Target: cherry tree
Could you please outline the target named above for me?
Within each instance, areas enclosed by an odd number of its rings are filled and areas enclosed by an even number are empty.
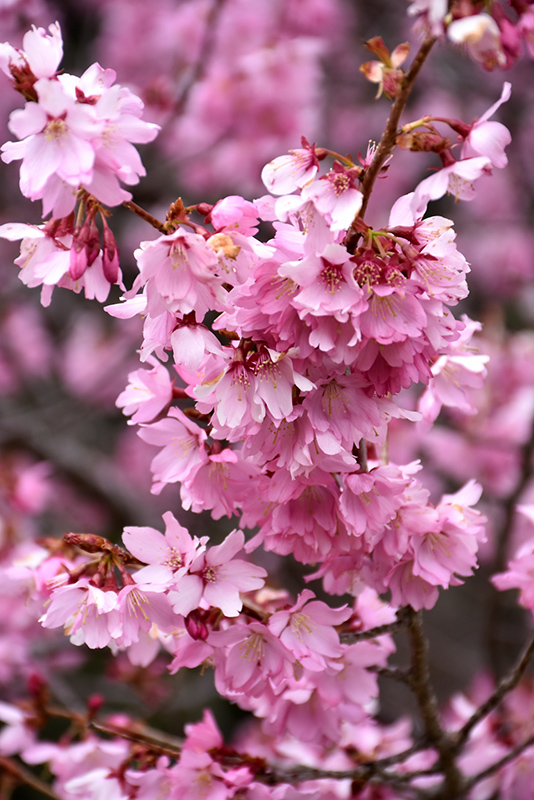
[[[378,20],[344,2],[208,0],[84,4],[61,19],[37,0],[25,19],[17,2],[3,13],[10,40],[0,45],[0,68],[19,105],[5,108],[9,135],[1,150],[5,173],[31,205],[14,202],[0,230],[9,250],[0,370],[3,451],[0,456],[2,602],[0,756],[2,796],[132,800],[157,797],[250,800],[444,798],[530,798],[534,789],[531,662],[534,640],[523,616],[514,616],[521,638],[503,658],[502,621],[510,588],[527,614],[534,612],[534,380],[528,216],[513,173],[515,146],[528,179],[528,112],[517,122],[509,109],[519,91],[531,92],[520,71],[533,53],[534,3],[414,0]],[[433,673],[427,627],[442,603],[464,591],[456,622],[469,615],[468,586],[483,594],[487,629],[483,664],[463,669],[461,686],[446,698]],[[184,725],[153,727],[149,711],[156,702],[170,703],[177,686],[199,696],[211,672],[214,692]],[[486,109],[435,90],[470,61],[489,98]],[[98,33],[80,50],[102,59],[67,71],[74,22],[98,17]],[[123,420],[115,451],[97,457],[90,438],[112,438],[109,408]],[[86,429],[86,441],[50,436],[52,416]],[[109,686],[137,686],[148,712],[113,698]],[[385,31],[367,37],[355,71],[353,31],[370,24]],[[324,63],[336,64],[347,84],[328,83]],[[230,706],[240,709],[239,724],[218,724]],[[346,100],[357,82],[366,112]],[[80,692],[86,673],[108,679],[89,680],[99,691]],[[410,41],[393,40],[401,17]],[[63,337],[53,338],[63,319],[71,321]],[[181,196],[168,194],[177,179]]]

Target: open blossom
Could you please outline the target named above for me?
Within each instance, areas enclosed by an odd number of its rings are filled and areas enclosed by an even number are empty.
[[[150,316],[156,316],[166,311],[183,314],[188,314],[194,311],[200,320],[212,308],[220,308],[224,306],[225,293],[222,287],[223,280],[216,275],[219,263],[214,249],[210,247],[202,236],[179,228],[172,234],[160,237],[155,240],[141,243],[141,247],[134,252],[140,273],[128,295],[133,296],[138,289],[147,284],[147,308]]]
[[[432,200],[436,200],[448,193],[458,200],[471,200],[475,195],[474,182],[483,175],[489,173],[491,166],[491,160],[486,156],[478,156],[453,162],[439,170],[433,175],[425,179],[417,186],[412,199],[412,207],[415,215],[421,217],[424,213],[428,204]]]
[[[330,659],[338,658],[343,652],[335,627],[350,618],[352,611],[345,606],[334,610],[321,601],[316,600],[313,591],[304,589],[294,606],[287,610],[276,611],[269,619],[268,626],[270,631],[277,636],[298,661],[311,670],[322,670]]]
[[[70,262],[69,247],[73,237],[68,234],[64,237],[47,235],[46,226],[36,226],[19,223],[8,223],[0,226],[0,236],[11,241],[22,240],[20,256],[14,261],[21,267],[20,280],[31,288],[42,285],[46,288],[46,295],[43,287],[43,305],[49,305],[53,285],[61,281],[68,274]]]
[[[204,608],[219,607],[225,616],[234,617],[238,615],[242,608],[241,592],[253,591],[262,588],[266,574],[265,569],[233,557],[244,548],[244,532],[236,530],[227,536],[222,544],[209,548],[206,552],[199,555],[186,574],[177,579],[177,590],[168,594],[176,613],[186,615],[198,607]]]
[[[403,474],[402,470],[392,464],[378,467],[368,472],[352,473],[344,477],[343,484],[343,490],[340,500],[340,513],[350,533],[357,536],[362,535],[371,542],[375,538],[381,535],[384,527],[395,515],[397,510],[403,503],[405,490],[409,483],[409,477]]]
[[[84,578],[75,583],[59,587],[53,592],[50,605],[40,621],[44,628],[52,628],[64,626],[66,635],[70,635],[72,643],[79,644],[85,642],[89,648],[103,648],[111,641],[113,627],[118,623],[117,602],[117,595],[114,590],[104,591]]]
[[[487,156],[495,167],[502,168],[507,165],[508,160],[504,151],[506,146],[511,143],[511,136],[509,131],[502,123],[488,120],[504,102],[508,101],[511,95],[511,86],[510,82],[504,82],[500,99],[495,103],[480,117],[473,123],[462,146],[461,155],[463,159],[478,156]]]
[[[214,410],[213,422],[217,437],[228,436],[232,441],[241,438],[241,431],[257,423],[261,423],[267,414],[274,420],[281,420],[293,411],[293,394],[295,386],[303,393],[313,388],[313,383],[293,367],[294,352],[278,352],[265,347],[258,347],[258,351],[246,354],[240,346],[234,348],[225,348],[225,360],[214,358],[208,365],[210,371],[201,385],[195,387],[194,394],[199,400],[196,407],[204,413]]]
[[[160,491],[164,484],[181,481],[186,477],[207,459],[204,443],[207,437],[205,431],[192,421],[179,408],[171,408],[165,418],[159,421],[143,427],[138,431],[140,438],[149,443],[163,448],[154,458],[151,465],[156,483],[152,489],[156,493]]]
[[[148,566],[137,573],[137,578],[142,578],[145,582],[157,580],[171,584],[175,573],[179,570],[187,569],[195,558],[205,547],[207,537],[198,538],[190,536],[189,532],[177,521],[171,512],[167,512],[162,516],[166,527],[164,535],[152,527],[143,527],[131,526],[125,528],[122,537],[124,544],[135,557]]]
[[[364,197],[355,184],[356,171],[352,169],[347,169],[336,161],[333,169],[316,181],[304,187],[302,194],[302,200],[312,201],[316,208],[326,219],[333,231],[340,231],[348,228],[360,210]]]
[[[330,244],[319,254],[313,254],[297,261],[292,261],[282,265],[278,271],[281,276],[289,278],[300,287],[295,294],[292,301],[302,318],[309,314],[316,316],[333,316],[340,321],[347,321],[351,314],[357,315],[359,311],[363,311],[367,305],[363,292],[352,277],[353,266],[347,249],[337,244]]]
[[[231,517],[242,505],[250,491],[251,483],[259,478],[260,472],[259,467],[243,458],[241,452],[225,448],[221,453],[211,453],[201,465],[188,477],[184,478],[181,488],[181,494],[182,506],[187,510],[192,509],[196,514],[209,508],[213,519],[219,519],[223,516]]]
[[[483,488],[474,481],[470,481],[458,492],[453,495],[444,495],[440,504],[434,509],[430,506],[415,510],[416,514],[409,523],[405,551],[385,577],[385,585],[392,591],[392,604],[397,605],[409,604],[416,610],[434,607],[438,597],[437,586],[448,587],[462,582],[457,576],[470,575],[477,565],[477,553],[480,542],[485,541],[484,530],[485,518],[470,506],[478,502]]]
[[[42,28],[33,27],[23,35],[22,50],[13,47],[7,43],[0,44],[0,68],[8,77],[13,78],[15,73],[20,80],[21,73],[31,80],[42,78],[52,78],[56,72],[63,55],[63,44],[60,26],[57,22],[48,26],[49,34]]]
[[[451,344],[450,353],[441,355],[434,363],[431,368],[432,377],[418,404],[418,409],[422,412],[424,421],[432,423],[437,417],[443,405],[457,409],[465,414],[476,414],[476,409],[471,402],[468,389],[473,388],[481,388],[484,384],[487,372],[486,365],[489,360],[489,356],[479,354],[476,348],[469,346],[473,334],[481,328],[480,324],[476,323],[464,316],[466,327],[457,341]]]
[[[506,65],[506,58],[503,50],[499,28],[493,17],[485,13],[481,13],[460,18],[453,21],[447,26],[447,37],[455,44],[464,45],[473,59],[479,63],[486,69],[490,70],[498,66],[502,68]]]
[[[291,150],[288,155],[280,156],[276,158],[264,167],[261,174],[262,180],[269,191],[276,195],[285,195],[302,188],[313,180],[318,170],[318,162],[314,146],[310,146],[304,138],[303,142],[307,148]]]
[[[65,93],[59,82],[43,78],[36,82],[35,87],[40,102],[28,102],[25,109],[12,112],[9,127],[22,141],[17,143],[7,143],[2,146],[2,159],[6,162],[21,159],[20,181],[21,193],[34,200],[42,198],[47,181],[54,174],[67,184],[76,187],[90,180],[96,152],[90,140],[99,136],[101,126],[95,119],[89,106],[77,103]]]
[[[125,648],[139,641],[141,632],[149,632],[153,624],[165,632],[172,630],[177,622],[166,593],[167,585],[150,582],[144,582],[143,577],[139,573],[119,590],[116,600],[117,615],[111,628],[113,638],[121,648]],[[152,654],[153,649],[149,640],[146,644]]]
[[[128,416],[133,415],[127,424],[137,424],[151,422],[165,409],[169,406],[172,398],[172,383],[167,369],[153,358],[149,357],[147,362],[152,366],[152,370],[139,369],[128,374],[128,386],[117,398],[116,404],[119,408],[123,408],[123,413]]]
[[[211,632],[208,638],[209,643],[215,647],[217,654],[216,683],[223,695],[228,691],[250,694],[261,693],[267,680],[278,684],[291,673],[294,657],[292,653],[266,625],[255,621],[245,625],[238,623],[225,630]]]
[[[223,356],[222,346],[212,332],[202,324],[185,324],[178,324],[170,336],[170,342],[173,351],[174,363],[178,366],[182,366],[191,371],[199,371],[208,353]]]

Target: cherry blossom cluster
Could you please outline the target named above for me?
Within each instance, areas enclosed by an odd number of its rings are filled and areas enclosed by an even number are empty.
[[[52,218],[43,226],[16,225],[3,227],[2,234],[7,239],[25,238],[20,263],[24,270],[23,281],[29,286],[43,285],[43,302],[49,303],[53,286],[58,283],[79,292],[83,288],[87,297],[105,300],[110,285],[121,281],[116,243],[101,205],[116,206],[131,198],[120,182],[130,185],[136,184],[145,171],[134,144],[152,141],[159,130],[158,126],[141,120],[143,104],[130,90],[115,83],[115,72],[96,63],[87,69],[80,78],[58,70],[63,53],[61,32],[58,23],[49,26],[49,32],[35,27],[24,35],[22,51],[6,43],[0,45],[0,67],[27,101],[24,109],[14,111],[10,116],[9,127],[19,140],[2,145],[2,160],[8,163],[20,160],[20,190],[25,197],[42,201],[44,217],[52,213]],[[96,224],[99,216],[103,229],[101,234]]]
[[[207,547],[207,537],[193,538],[168,511],[164,516],[165,534],[148,527],[126,528],[122,537],[130,552],[92,534],[66,534],[63,552],[57,549],[53,557],[47,557],[46,550],[34,550],[11,574],[46,605],[40,621],[46,629],[63,627],[73,644],[126,650],[132,663],[147,667],[162,647],[174,657],[169,666],[171,672],[206,664],[214,666],[217,691],[265,720],[265,731],[276,736],[287,730],[301,740],[320,744],[335,743],[347,722],[364,719],[377,691],[376,676],[365,671],[370,665],[384,666],[393,646],[388,636],[370,642],[342,643],[339,631],[353,631],[395,621],[395,612],[380,602],[372,589],[363,589],[352,610],[344,606],[333,610],[306,588],[293,603],[285,592],[264,589],[265,570],[235,556],[243,552],[244,534],[234,530],[221,545]],[[310,713],[316,701],[317,712]]]
[[[170,510],[164,513],[165,533],[148,526],[125,526],[121,546],[93,533],[67,533],[62,540],[6,547],[13,563],[4,571],[16,610],[26,592],[31,598],[30,612],[45,630],[62,630],[72,644],[126,654],[132,665],[146,669],[163,651],[170,671],[212,667],[217,692],[256,718],[230,751],[210,714],[185,730],[185,739],[173,748],[158,743],[127,718],[109,719],[104,741],[93,731],[80,738],[75,732],[94,719],[70,716],[73,725],[58,744],[46,741],[41,730],[54,713],[37,678],[30,676],[31,709],[0,703],[0,758],[17,756],[28,765],[47,763],[58,797],[97,800],[143,800],[150,797],[275,800],[375,797],[374,778],[382,798],[402,798],[405,786],[421,791],[458,780],[446,757],[454,752],[466,792],[476,784],[476,798],[489,798],[499,790],[526,797],[533,779],[519,774],[528,757],[527,724],[513,694],[498,716],[491,707],[475,726],[476,708],[461,697],[443,718],[424,695],[417,611],[434,607],[440,591],[459,584],[476,569],[487,522],[476,508],[482,489],[473,478],[455,493],[434,494],[425,482],[420,462],[389,459],[390,431],[397,425],[429,430],[444,406],[451,414],[474,416],[489,360],[475,348],[481,325],[452,311],[467,295],[468,262],[458,250],[452,220],[427,214],[428,203],[450,194],[457,200],[472,200],[475,182],[506,165],[510,133],[491,118],[511,95],[506,82],[499,100],[473,123],[429,115],[397,127],[389,146],[437,156],[439,167],[393,203],[386,221],[372,225],[366,208],[375,177],[387,179],[389,164],[378,145],[356,160],[301,138],[301,147],[270,160],[261,173],[268,193],[252,201],[233,194],[214,203],[173,201],[162,223],[132,203],[122,184],[133,185],[145,173],[134,144],[152,141],[159,126],[142,121],[142,101],[115,81],[115,73],[94,64],[80,78],[58,71],[63,47],[58,24],[28,31],[21,49],[0,45],[0,66],[27,103],[10,117],[10,129],[20,140],[3,145],[3,161],[21,160],[20,187],[25,197],[43,202],[44,225],[3,224],[0,237],[21,241],[20,278],[29,287],[43,286],[42,303],[48,305],[55,285],[104,301],[112,284],[120,284],[124,296],[106,310],[118,320],[142,317],[141,367],[134,370],[116,402],[144,442],[155,448],[152,491],[193,512],[238,519],[236,528],[218,544],[189,532]],[[404,626],[413,638],[412,673],[399,676],[418,695],[427,742],[419,747],[408,722],[383,727],[377,723],[378,674],[399,677],[387,664],[395,646],[390,634]],[[488,19],[505,28],[494,3],[484,13],[476,5],[415,2],[409,8],[432,35],[459,36],[460,22],[480,27],[462,34],[484,66],[502,65]],[[134,251],[138,272],[130,288],[124,287],[107,208],[124,203],[159,231]],[[402,44],[390,53],[378,36],[367,45],[379,59],[362,70],[388,98],[399,98],[407,79],[401,67],[409,52]],[[323,589],[286,592],[260,564],[260,546],[275,558],[289,556],[304,566],[306,583],[321,579]],[[492,578],[498,589],[520,588],[520,602],[533,611],[531,537],[504,571]],[[187,91],[202,108],[216,74],[216,59]],[[508,747],[518,745],[517,762],[499,764]],[[516,3],[520,31],[531,9]],[[350,603],[331,606],[321,596],[350,597]],[[40,465],[22,476],[38,486]]]
[[[211,713],[206,711],[201,722],[186,725],[184,738],[172,748],[166,747],[166,754],[156,755],[158,748],[143,743],[143,732],[134,746],[119,735],[128,730],[129,719],[121,715],[110,717],[103,729],[112,736],[106,740],[91,734],[80,742],[66,736],[61,743],[37,739],[34,716],[6,703],[0,703],[0,720],[6,724],[0,735],[0,756],[19,754],[26,764],[35,765],[46,762],[54,778],[53,789],[57,797],[90,800],[150,800],[155,797],[164,796],[176,800],[183,798],[194,800],[199,797],[222,800],[238,797],[248,800],[294,800],[303,797],[315,800],[346,798],[348,781],[312,777],[299,783],[298,789],[291,785],[290,766],[292,759],[287,741],[280,739],[276,753],[250,731],[244,748],[230,748],[226,746]],[[363,755],[374,751],[386,758],[410,743],[404,726],[379,726],[363,725],[352,743]],[[335,758],[324,749],[322,765],[337,771],[352,768],[351,759]],[[297,756],[305,763],[314,763],[319,753],[304,742],[299,745]],[[279,762],[274,769],[267,766],[267,758]],[[386,789],[386,797],[398,797]],[[274,779],[277,787],[270,785]]]
[[[423,401],[427,418],[435,417],[442,403],[466,409],[465,387],[481,384],[486,359],[468,349],[475,324],[454,318],[449,309],[466,295],[467,262],[457,250],[450,221],[436,217],[422,220],[421,206],[446,189],[451,175],[446,167],[396,203],[386,228],[375,230],[360,222],[358,247],[348,249],[344,234],[361,207],[362,195],[358,185],[365,166],[344,165],[337,159],[329,171],[318,173],[326,152],[305,142],[303,148],[274,160],[262,172],[272,194],[251,203],[239,197],[226,198],[210,208],[206,217],[214,231],[194,223],[194,233],[180,226],[172,233],[144,243],[136,253],[140,273],[123,303],[107,309],[118,318],[142,312],[145,318],[142,354],[153,368],[136,370],[117,402],[140,426],[140,437],[161,449],[152,464],[156,493],[169,483],[181,482],[181,503],[194,511],[210,510],[215,519],[241,512],[243,526],[260,530],[247,549],[258,546],[309,564],[322,564],[318,573],[330,592],[345,593],[366,584],[381,592],[392,590],[395,605],[433,606],[438,589],[471,572],[483,527],[471,509],[480,491],[474,486],[434,507],[416,476],[418,465],[384,464],[382,455],[391,418],[417,416],[394,403],[394,395],[420,381],[429,385]],[[273,223],[275,238],[260,243],[254,236],[259,220]],[[454,163],[466,168],[491,167],[490,157],[476,155]],[[160,361],[172,350],[177,387]],[[202,324],[206,312],[220,312],[213,326],[219,337]],[[433,568],[420,563],[428,547],[433,551]],[[194,407],[169,406],[175,398],[194,401]],[[367,451],[369,472],[358,451],[362,443]],[[435,561],[439,541],[444,561]],[[413,514],[421,518],[421,530],[413,523]],[[252,480],[258,489],[252,496],[248,489]],[[452,507],[463,510],[453,521]],[[467,128],[467,142],[475,127]]]
[[[470,57],[488,71],[497,68],[508,69],[516,62],[524,47],[530,56],[534,56],[534,4],[528,0],[509,0],[505,3],[495,0],[489,3],[483,3],[473,0],[411,0],[408,13],[419,18],[418,23],[430,35],[440,37],[445,35],[452,44],[464,46]]]

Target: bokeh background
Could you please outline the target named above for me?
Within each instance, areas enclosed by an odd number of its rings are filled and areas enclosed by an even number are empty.
[[[186,203],[213,202],[227,194],[261,197],[260,167],[274,157],[300,145],[300,136],[341,153],[365,154],[370,140],[379,141],[391,105],[358,70],[372,56],[364,47],[367,39],[380,34],[390,49],[407,40],[415,53],[420,37],[400,0],[117,0],[17,0],[0,4],[0,39],[19,47],[30,24],[46,27],[58,19],[65,39],[64,70],[79,74],[95,61],[117,71],[117,80],[142,96],[147,119],[162,126],[156,142],[140,148],[148,174],[134,190],[134,201],[160,219],[177,196]],[[391,428],[390,455],[397,464],[423,458],[427,482],[436,497],[474,477],[485,487],[481,507],[488,517],[488,539],[478,575],[445,594],[426,620],[434,681],[441,700],[465,688],[480,670],[502,672],[518,652],[528,623],[510,593],[496,594],[487,577],[500,569],[528,532],[528,522],[514,514],[515,503],[533,503],[534,339],[534,147],[534,86],[532,62],[525,56],[508,71],[486,72],[460,49],[437,44],[411,97],[403,122],[429,114],[472,122],[499,98],[504,79],[513,82],[512,97],[496,115],[512,132],[508,167],[479,182],[475,200],[460,205],[450,196],[434,204],[430,212],[455,219],[459,246],[471,264],[471,295],[458,310],[484,323],[476,345],[491,356],[487,386],[472,395],[479,412],[475,417],[443,412],[432,431],[399,423]],[[161,514],[169,508],[194,534],[221,537],[236,525],[235,519],[214,524],[208,516],[183,513],[177,486],[167,486],[159,497],[150,493],[153,448],[139,439],[114,403],[137,364],[142,322],[112,320],[97,303],[58,288],[48,309],[40,306],[38,289],[27,290],[18,279],[17,244],[0,241],[0,554],[4,557],[28,540],[88,530],[118,541],[124,525],[161,525]],[[163,656],[142,672],[123,657],[65,649],[63,637],[44,636],[6,580],[0,587],[5,615],[0,615],[0,698],[11,700],[23,691],[30,672],[49,662],[56,666],[46,675],[59,702],[82,708],[89,693],[101,692],[109,708],[139,714],[174,733],[211,704],[223,729],[231,728],[240,714],[216,699],[209,674],[168,675]],[[367,216],[375,227],[385,222],[394,199],[411,190],[439,162],[435,155],[396,151],[386,177],[378,182]],[[119,207],[109,222],[118,240],[125,283],[130,286],[136,273],[133,251],[140,241],[158,235],[145,223]],[[40,222],[40,206],[24,200],[18,190],[18,165],[0,165],[0,222]],[[380,718],[389,723],[409,710],[410,698],[400,685],[384,680]],[[2,142],[12,138],[7,126],[10,111],[24,102],[0,75],[0,128]],[[302,587],[302,569],[268,556],[282,583]],[[398,664],[406,658],[399,640]],[[416,406],[416,392],[404,402]],[[119,299],[115,286],[109,302]]]

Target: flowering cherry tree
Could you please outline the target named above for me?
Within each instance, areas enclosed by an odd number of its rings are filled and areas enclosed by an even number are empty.
[[[380,136],[361,154],[369,134],[349,120],[354,158],[321,131],[321,60],[338,47],[351,65],[344,29],[350,5],[312,0],[248,3],[243,0],[195,0],[148,5],[115,0],[98,6],[100,31],[91,46],[119,70],[93,63],[78,75],[66,70],[69,42],[48,6],[36,4],[25,33],[14,10],[5,14],[14,42],[0,44],[5,93],[16,89],[25,104],[10,111],[2,158],[24,197],[39,203],[41,222],[5,219],[0,238],[21,244],[14,260],[21,283],[40,292],[42,312],[6,280],[4,332],[10,345],[0,359],[0,391],[12,429],[0,466],[2,514],[0,565],[7,618],[1,623],[0,786],[4,796],[131,800],[160,797],[219,800],[386,800],[400,798],[530,798],[534,791],[533,689],[527,672],[534,650],[532,633],[503,668],[499,631],[502,591],[519,589],[518,605],[534,613],[534,346],[528,302],[510,327],[524,331],[511,333],[494,299],[482,305],[484,327],[470,298],[470,266],[448,214],[459,218],[468,247],[478,200],[498,219],[509,207],[497,198],[514,144],[502,117],[513,99],[512,82],[500,74],[533,54],[534,4],[524,1],[497,2],[412,0],[404,10],[412,43],[368,38],[358,81],[376,84],[383,114]],[[225,737],[209,707],[178,730],[159,730],[133,708],[113,708],[105,692],[73,696],[60,675],[93,668],[100,650],[125,684],[139,684],[149,707],[163,670],[187,685],[189,671],[213,673],[214,694],[241,710],[240,723]],[[476,581],[488,595],[487,662],[444,703],[438,696],[423,618],[451,588]],[[84,446],[61,448],[40,426],[27,428],[12,398],[31,382],[35,403],[49,374],[75,397],[75,422],[88,415],[94,438],[109,430],[92,407],[111,401],[122,412],[130,449],[110,467],[111,457],[91,461]],[[465,116],[431,100],[432,59],[470,59],[493,78],[490,107]],[[68,317],[72,294],[84,296],[60,354],[54,354],[45,320]],[[479,281],[501,298],[517,274],[506,266]],[[398,716],[383,710],[392,685],[412,699]],[[169,197],[161,163],[183,181],[182,197]],[[137,145],[148,145],[148,201],[134,194],[146,173]],[[140,40],[136,56],[116,32],[121,24]],[[332,119],[339,119],[347,104],[334,93]],[[514,285],[528,296],[528,268]],[[504,244],[493,244],[504,264]]]

